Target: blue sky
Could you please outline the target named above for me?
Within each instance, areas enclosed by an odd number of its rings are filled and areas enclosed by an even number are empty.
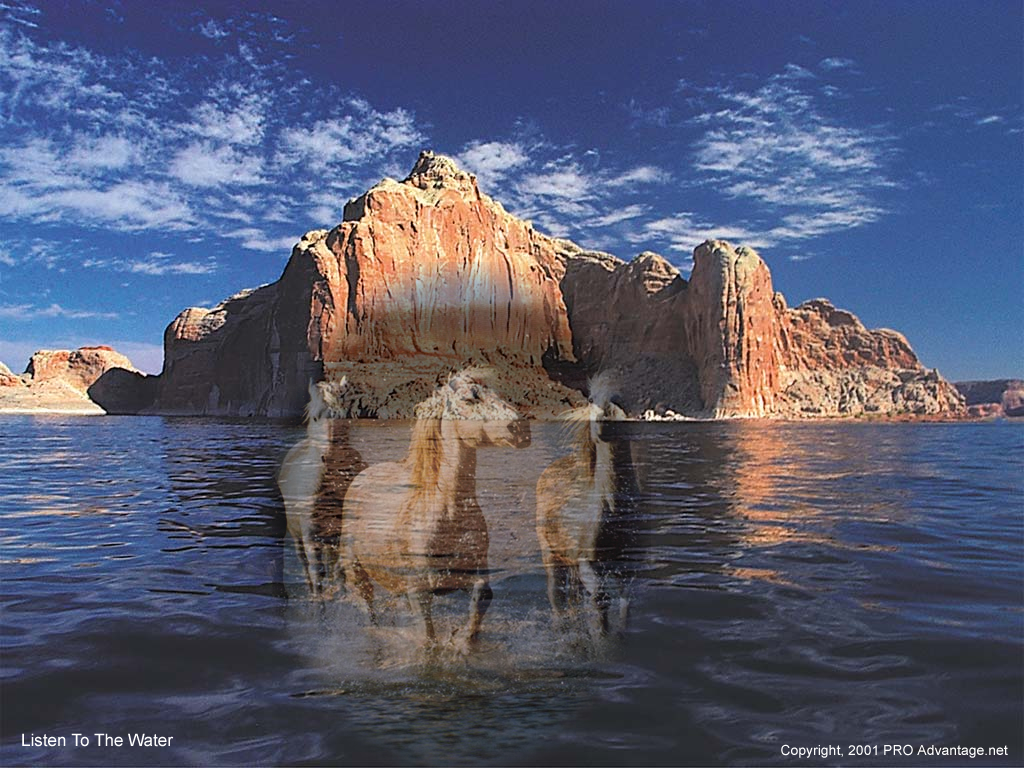
[[[630,259],[641,250],[656,250],[687,271],[692,248],[712,235],[758,248],[791,305],[821,295],[857,313],[868,326],[904,331],[925,364],[954,379],[1024,376],[1024,22],[1020,2],[857,2],[316,3],[186,4],[170,2],[0,2],[0,358],[18,372],[33,349],[111,343],[149,371],[160,369],[162,330],[184,306],[210,306],[244,287],[275,281],[301,233],[338,223],[344,203],[386,175],[403,179],[422,147],[455,155],[505,207],[547,232]]]

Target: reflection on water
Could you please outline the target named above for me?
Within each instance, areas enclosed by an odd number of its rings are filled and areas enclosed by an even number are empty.
[[[537,510],[586,496],[574,516],[591,524],[613,506],[606,491],[579,492],[591,474],[572,472],[537,491],[542,474],[575,455],[561,424],[533,423],[530,446],[477,451],[475,498],[488,540],[485,571],[494,596],[470,654],[433,653],[425,648],[422,618],[405,597],[439,549],[406,546],[384,558],[361,532],[359,558],[402,573],[399,588],[375,590],[376,627],[359,601],[342,597],[344,514],[336,515],[360,474],[392,486],[400,508],[417,484],[401,476],[418,424],[325,420],[321,464],[331,481],[320,485],[307,531],[284,507],[303,496],[278,489],[278,473],[288,452],[318,435],[304,427],[152,418],[5,418],[1,465],[2,764],[220,763],[787,764],[780,745],[919,743],[1010,747],[1003,764],[1019,764],[1022,747],[1023,434],[1017,425],[686,423],[575,422],[625,457],[624,445],[643,479],[641,496],[614,492],[630,509],[628,535],[611,559],[600,545],[574,563],[616,562],[628,579],[629,623],[598,651],[579,628],[553,621],[542,551],[590,551],[564,532],[542,546]],[[174,735],[173,747],[160,751],[21,748],[20,735],[99,732]],[[466,624],[470,598],[458,592],[433,598],[432,617],[439,638]],[[564,596],[582,606],[610,604],[581,574]],[[371,532],[389,519],[370,495],[357,530]]]

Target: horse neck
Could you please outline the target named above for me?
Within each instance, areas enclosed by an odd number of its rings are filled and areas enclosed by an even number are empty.
[[[307,424],[307,438],[318,443],[325,443],[329,441],[331,429],[331,419],[326,417],[320,417],[322,418],[310,419]]]
[[[589,463],[590,478],[593,486],[604,496],[612,496],[618,494],[623,488],[624,484],[630,484],[633,471],[631,450],[628,442],[622,441],[610,442],[594,438],[582,455]]]
[[[476,471],[477,463],[476,448],[457,438],[444,438],[443,443],[443,452],[437,479],[437,489],[442,498],[458,501],[476,497]]]

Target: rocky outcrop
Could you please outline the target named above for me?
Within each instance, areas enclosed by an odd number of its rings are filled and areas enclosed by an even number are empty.
[[[760,417],[775,413],[780,409],[775,398],[780,390],[780,362],[779,335],[782,318],[775,301],[769,269],[754,250],[743,247],[734,249],[725,241],[707,241],[695,250],[687,304],[685,310],[687,339],[698,371],[704,411],[713,417],[742,416]]]
[[[502,395],[531,415],[547,415],[579,400],[589,375],[610,374],[629,412],[712,417],[769,417],[963,413],[962,397],[935,372],[922,367],[905,339],[894,331],[866,329],[855,316],[818,299],[791,309],[773,287],[769,269],[754,250],[711,240],[697,248],[688,282],[668,261],[649,251],[628,262],[541,234],[480,191],[474,176],[460,170],[449,158],[424,152],[404,182],[386,179],[345,206],[343,221],[333,229],[308,232],[296,246],[278,282],[236,295],[212,309],[190,308],[177,317],[165,332],[165,360],[151,412],[289,417],[302,411],[310,379],[345,380],[344,410],[354,416],[407,416],[448,372],[469,365],[487,364],[505,387]]]
[[[20,388],[26,386],[25,381],[20,377],[12,373],[6,365],[0,362],[0,387],[9,387]]]
[[[963,404],[956,390],[936,373],[923,367],[902,335],[890,330],[869,330],[853,315],[820,298],[791,309],[774,289],[768,268],[755,250],[710,240],[696,249],[689,283],[659,256],[644,253],[629,265],[612,256],[563,248],[567,266],[563,284],[577,356],[590,371],[615,369],[630,412],[651,412],[651,418],[671,413],[715,417],[830,417],[834,416],[963,413]]]
[[[62,380],[77,389],[85,391],[104,373],[113,368],[120,368],[132,371],[136,370],[129,359],[108,346],[92,346],[72,350],[39,350],[32,355],[28,362],[25,373],[33,384],[54,380]]]
[[[826,299],[815,299],[783,312],[781,325],[782,399],[781,413],[816,416],[913,414],[918,415],[961,414],[965,412],[963,400],[955,388],[935,371],[922,366],[906,339],[899,333],[888,329],[868,330],[852,313],[835,308]]]
[[[0,392],[0,412],[55,412],[93,414],[112,412],[137,412],[149,404],[149,400],[139,394],[145,392],[146,381],[152,382],[153,377],[147,377],[136,370],[129,359],[107,346],[94,346],[71,350],[40,350],[32,355],[22,376],[16,377],[4,366],[0,366],[0,381],[6,382]],[[102,382],[118,379],[123,383],[116,391]],[[96,392],[100,393],[98,398],[91,396]]]
[[[955,386],[964,397],[971,415],[979,418],[1024,417],[1024,380],[1016,379],[1000,379],[1000,380],[956,382]]]
[[[554,243],[480,192],[474,177],[459,170],[450,159],[424,152],[404,183],[386,179],[345,206],[344,221],[331,231],[313,230],[298,243],[279,282],[231,298],[211,310],[191,308],[178,315],[165,332],[165,363],[153,411],[168,413],[283,416],[302,412],[309,380],[347,377],[351,391],[359,393],[357,415],[410,415],[415,393],[431,391],[438,376],[473,363],[517,370],[521,383],[516,402],[527,410],[559,410],[579,396],[550,380],[542,364],[573,361],[571,335],[558,280],[563,269]]]

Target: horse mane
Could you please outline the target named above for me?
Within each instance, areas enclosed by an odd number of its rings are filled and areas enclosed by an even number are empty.
[[[413,426],[409,451],[405,460],[411,471],[411,483],[413,487],[413,496],[416,497],[436,488],[444,453],[440,418],[418,418]]]
[[[615,389],[613,377],[610,372],[602,371],[587,381],[591,404],[569,410],[561,416],[566,422],[567,442],[573,453],[579,466],[587,472],[589,481],[594,481],[597,459],[597,442],[592,436],[590,427],[593,419],[593,403],[605,404],[610,402]]]
[[[413,426],[409,450],[405,461],[411,472],[410,482],[414,488],[409,501],[414,501],[423,495],[436,489],[441,467],[444,459],[444,444],[442,439],[441,422],[448,414],[449,400],[456,388],[469,381],[480,381],[489,371],[484,367],[473,366],[449,374],[446,381],[428,398],[415,407],[416,420]]]
[[[426,400],[417,405],[415,411],[416,420],[413,426],[409,450],[405,460],[411,471],[412,499],[417,498],[421,495],[436,488],[444,454],[441,425],[446,405],[446,396],[441,387]]]
[[[597,445],[591,434],[591,406],[588,405],[572,409],[563,414],[562,418],[566,421],[566,441],[575,457],[578,464],[588,473],[589,479],[593,480],[596,466],[597,454]]]
[[[310,381],[308,390],[310,396],[304,410],[304,423],[309,424],[314,423],[324,418],[348,418],[348,409],[341,404],[340,397],[348,387],[347,376],[343,376],[339,382],[316,382]]]

